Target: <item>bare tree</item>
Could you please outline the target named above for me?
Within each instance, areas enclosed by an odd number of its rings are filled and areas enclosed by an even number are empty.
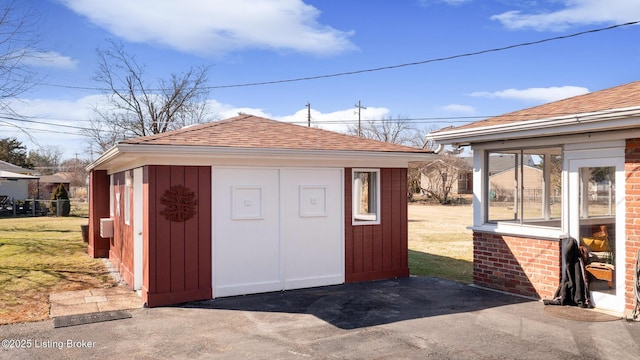
[[[50,175],[55,173],[59,171],[60,166],[63,152],[60,147],[56,146],[40,146],[37,150],[33,150],[29,151],[28,155],[28,159],[33,163],[35,169],[39,171],[42,175]]]
[[[360,129],[361,137],[392,143],[420,147],[424,144],[424,135],[422,131],[411,124],[407,118],[402,116],[395,117],[391,116],[386,116],[382,119],[378,120],[365,120]],[[349,126],[348,133],[354,135],[358,135],[358,127],[357,126]]]
[[[67,173],[70,181],[70,185],[75,187],[80,186],[85,186],[87,183],[87,179],[88,173],[85,169],[85,167],[90,164],[90,160],[74,158],[76,159],[67,159],[60,164],[62,172]]]
[[[43,52],[37,50],[39,39],[36,31],[37,15],[30,4],[20,1],[3,1],[0,5],[0,113],[12,116],[18,116],[11,108],[10,102],[37,84],[40,79],[38,74],[30,64],[30,60],[39,57]]]
[[[457,183],[459,175],[462,171],[467,169],[468,167],[464,160],[452,154],[444,154],[439,158],[429,162],[420,163],[415,166],[420,176],[425,178],[424,181],[420,181],[422,191],[442,204],[449,203],[449,196],[452,190],[453,185]]]
[[[122,44],[109,40],[109,47],[105,49],[98,49],[99,64],[94,79],[106,85],[105,93],[108,99],[108,107],[98,105],[94,107],[95,116],[89,129],[84,133],[104,151],[112,146],[118,141],[129,138],[161,133],[192,124],[206,122],[212,119],[206,110],[208,90],[207,84],[209,67],[192,67],[182,74],[171,74],[168,79],[159,79],[153,86],[145,80],[145,67],[137,63],[134,56],[126,52]]]

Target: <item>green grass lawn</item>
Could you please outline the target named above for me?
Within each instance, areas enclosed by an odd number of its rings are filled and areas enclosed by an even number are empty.
[[[472,232],[465,228],[472,223],[472,206],[428,205],[409,205],[409,266],[411,275],[437,277],[465,283],[471,283],[473,274],[473,253]]]
[[[87,224],[88,219],[77,217],[0,217],[0,324],[47,319],[49,311],[48,294],[53,291],[76,290],[99,287],[109,287],[114,285],[108,274],[102,260],[90,258],[86,252],[86,244],[82,239],[80,225]]]

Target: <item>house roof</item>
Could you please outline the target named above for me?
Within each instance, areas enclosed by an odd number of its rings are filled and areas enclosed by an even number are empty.
[[[57,174],[53,174],[51,175],[46,175],[41,177],[40,179],[40,183],[49,183],[53,184],[66,183],[70,183],[70,180]]]
[[[301,126],[251,115],[240,115],[229,119],[191,126],[177,130],[122,141],[121,144],[159,145],[206,146],[220,147],[273,149],[328,150],[403,152],[427,152],[421,149],[368,139],[315,128]]]
[[[22,168],[22,167],[15,165],[5,161],[0,160],[0,170],[13,172],[14,173],[28,174],[35,173],[35,170],[31,169]]]
[[[433,154],[432,150],[427,150],[368,139],[315,128],[306,127],[250,115],[243,114],[229,119],[191,126],[173,131],[121,141],[86,168],[90,169],[114,169],[141,163],[152,164],[184,163],[199,164],[217,157],[224,157],[227,162],[232,158],[241,159],[270,159],[299,160],[314,157],[352,159],[365,157],[373,161],[384,158],[418,161]]]
[[[0,179],[9,180],[16,180],[33,179],[37,179],[40,177],[30,175],[3,170],[0,170]]]
[[[637,120],[628,120],[638,118],[640,114],[640,80],[622,85],[541,105],[493,117],[453,128],[442,129],[431,133],[429,137],[437,142],[463,142],[475,139],[480,140],[479,134],[487,135],[491,133],[503,136],[507,134],[512,135],[521,132],[513,138],[522,138],[536,136],[558,135],[562,133],[559,128],[564,127],[567,133],[576,133],[588,131],[625,129],[637,127]],[[488,135],[483,139],[492,139]]]

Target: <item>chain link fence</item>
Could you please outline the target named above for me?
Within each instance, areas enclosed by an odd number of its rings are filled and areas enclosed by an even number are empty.
[[[76,198],[72,199],[48,200],[41,199],[8,200],[0,204],[0,217],[15,216],[67,216],[88,217],[88,202],[83,198]],[[68,206],[68,214],[66,209]]]

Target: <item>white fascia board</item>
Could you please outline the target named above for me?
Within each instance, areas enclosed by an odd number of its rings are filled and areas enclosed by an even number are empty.
[[[105,152],[97,159],[93,162],[85,167],[85,170],[88,171],[98,168],[103,164],[118,156],[120,152],[117,146],[113,146]]]
[[[189,146],[155,145],[119,144],[113,149],[101,156],[97,161],[90,165],[90,169],[103,169],[113,172],[150,164],[157,165],[198,165],[229,164],[235,162],[240,162],[244,164],[259,164],[284,162],[313,165],[319,163],[326,165],[333,163],[338,164],[357,163],[380,164],[379,167],[406,167],[409,161],[427,161],[436,155],[431,153],[358,151],[312,150],[282,149],[233,148],[225,147]]]
[[[640,128],[640,107],[608,110],[599,112],[577,114],[505,124],[467,129],[445,131],[427,135],[428,139],[440,144],[457,144],[464,145],[476,143],[512,139],[553,136],[579,133],[607,131],[628,128]]]

